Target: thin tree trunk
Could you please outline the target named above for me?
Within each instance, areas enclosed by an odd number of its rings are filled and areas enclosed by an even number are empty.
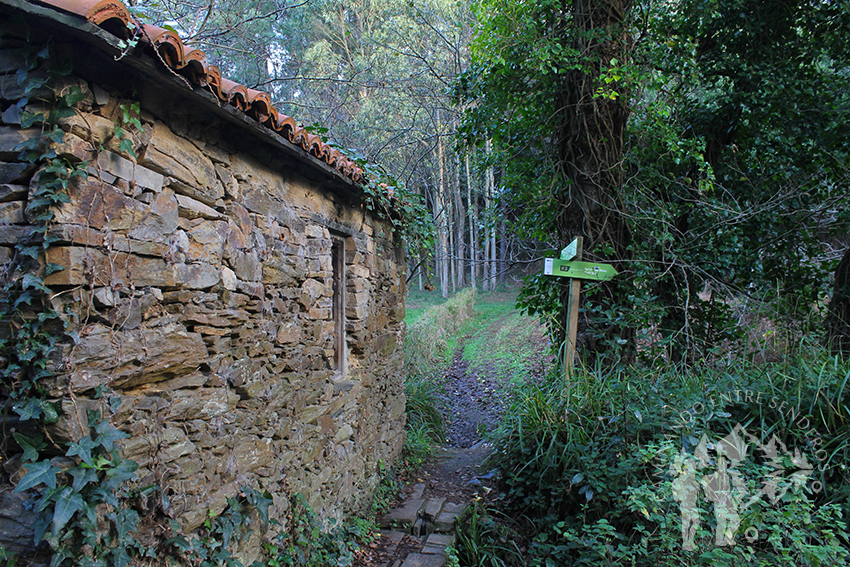
[[[467,152],[464,157],[465,172],[467,181],[467,213],[469,225],[469,245],[470,267],[470,283],[473,288],[476,288],[477,241],[476,234],[477,212],[477,202],[473,201],[472,180],[470,172],[469,154]]]
[[[449,293],[448,250],[447,242],[448,220],[448,213],[446,199],[443,143],[441,134],[442,130],[439,109],[436,118],[438,173],[437,203],[438,215],[437,219],[438,243],[438,267],[442,297],[448,297]]]
[[[501,214],[500,225],[500,248],[499,271],[499,275],[498,277],[499,283],[505,283],[507,270],[507,261],[508,245],[506,225],[505,214],[505,204],[500,202],[500,210]]]
[[[491,289],[490,281],[492,246],[492,223],[490,222],[491,210],[491,203],[492,187],[494,183],[493,167],[487,167],[485,171],[484,203],[485,231],[483,274],[482,287],[485,292]],[[491,149],[491,143],[488,139],[485,143],[485,154],[489,156]]]
[[[452,293],[456,293],[457,289],[457,279],[455,257],[455,240],[454,203],[451,195],[447,193],[446,198],[448,225],[447,229],[448,237],[448,255],[447,260],[449,265]]]
[[[465,287],[463,263],[465,257],[464,228],[464,222],[466,217],[463,205],[461,190],[460,155],[455,152],[454,161],[454,188],[453,195],[455,206],[455,229],[456,233],[455,240],[456,244],[455,249],[455,262],[457,277],[457,283],[459,290]]]

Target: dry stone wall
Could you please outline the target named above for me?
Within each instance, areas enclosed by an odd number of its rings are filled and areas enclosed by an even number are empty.
[[[156,484],[164,487],[169,502],[167,510],[188,532],[200,526],[210,512],[220,513],[243,485],[270,492],[276,499],[270,515],[284,521],[289,495],[299,491],[322,517],[339,516],[365,509],[378,482],[379,461],[393,461],[403,445],[404,401],[401,369],[404,305],[403,259],[400,245],[386,224],[372,216],[351,196],[356,189],[318,175],[312,181],[303,174],[312,166],[262,144],[239,144],[240,129],[156,89],[140,88],[142,130],[124,126],[138,159],[122,149],[114,128],[131,104],[108,85],[77,78],[63,80],[80,87],[87,96],[75,115],[62,121],[65,138],[55,151],[76,160],[89,160],[88,179],[73,186],[49,233],[57,239],[45,259],[68,268],[46,278],[79,339],[75,346],[57,347],[54,359],[57,374],[49,393],[63,405],[60,420],[48,431],[54,441],[76,440],[87,434],[86,409],[100,405],[93,395],[101,385],[116,391],[121,401],[112,423],[132,436],[123,443],[124,455],[140,463],[139,485]],[[15,242],[29,231],[25,211],[34,168],[17,160],[16,144],[39,133],[8,120],[0,129],[0,261],[9,262]],[[345,372],[338,371],[334,301],[334,278],[344,286]],[[344,274],[334,274],[333,242],[344,242]],[[5,490],[5,510],[20,504]],[[6,462],[7,471],[14,476],[14,462]]]

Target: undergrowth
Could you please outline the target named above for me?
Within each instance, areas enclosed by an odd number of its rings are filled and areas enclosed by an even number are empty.
[[[850,516],[850,480],[847,469],[850,446],[850,365],[809,344],[793,357],[772,366],[741,361],[725,368],[675,368],[578,371],[568,383],[553,372],[545,380],[523,384],[496,435],[495,459],[505,477],[498,517],[477,509],[475,518],[466,518],[457,542],[462,565],[625,565],[648,566],[701,565],[777,565],[792,566],[848,564],[847,520]],[[522,558],[503,550],[512,539],[527,550]]]

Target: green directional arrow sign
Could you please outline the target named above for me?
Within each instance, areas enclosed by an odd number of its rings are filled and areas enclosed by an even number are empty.
[[[617,273],[613,266],[606,264],[600,264],[577,261],[563,261],[558,259],[546,258],[544,266],[544,275],[603,281],[611,280]]]

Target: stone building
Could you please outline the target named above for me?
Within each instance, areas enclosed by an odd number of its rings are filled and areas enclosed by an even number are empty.
[[[54,0],[36,3],[0,0],[0,21],[4,26],[0,51],[0,259],[8,277],[18,244],[32,232],[35,221],[27,208],[38,174],[37,166],[20,161],[19,143],[43,134],[40,126],[21,127],[21,110],[46,113],[55,107],[58,93],[79,92],[73,111],[58,122],[65,136],[53,148],[60,157],[85,166],[87,174],[73,183],[47,232],[53,240],[43,260],[66,268],[45,278],[77,341],[58,344],[51,358],[55,375],[42,384],[61,412],[47,433],[57,445],[86,435],[86,408],[101,407],[95,393],[103,385],[121,399],[110,421],[131,436],[123,442],[123,455],[139,463],[138,483],[161,485],[167,496],[166,512],[189,534],[211,514],[219,514],[244,485],[273,494],[272,516],[284,520],[290,495],[299,492],[323,518],[338,517],[366,509],[379,479],[379,463],[395,460],[403,446],[404,400],[401,370],[405,284],[402,246],[387,219],[371,213],[361,187],[367,182],[357,165],[274,109],[268,95],[224,79],[200,51],[187,49],[173,32],[137,23],[120,1]],[[9,486],[21,475],[21,460],[8,436],[20,425],[6,408],[3,463],[6,486],[0,489],[0,546],[26,548],[28,514]],[[46,63],[70,62],[70,74],[51,74],[34,67],[27,75],[49,81],[23,107],[19,69],[30,69],[36,49],[50,44]]]

